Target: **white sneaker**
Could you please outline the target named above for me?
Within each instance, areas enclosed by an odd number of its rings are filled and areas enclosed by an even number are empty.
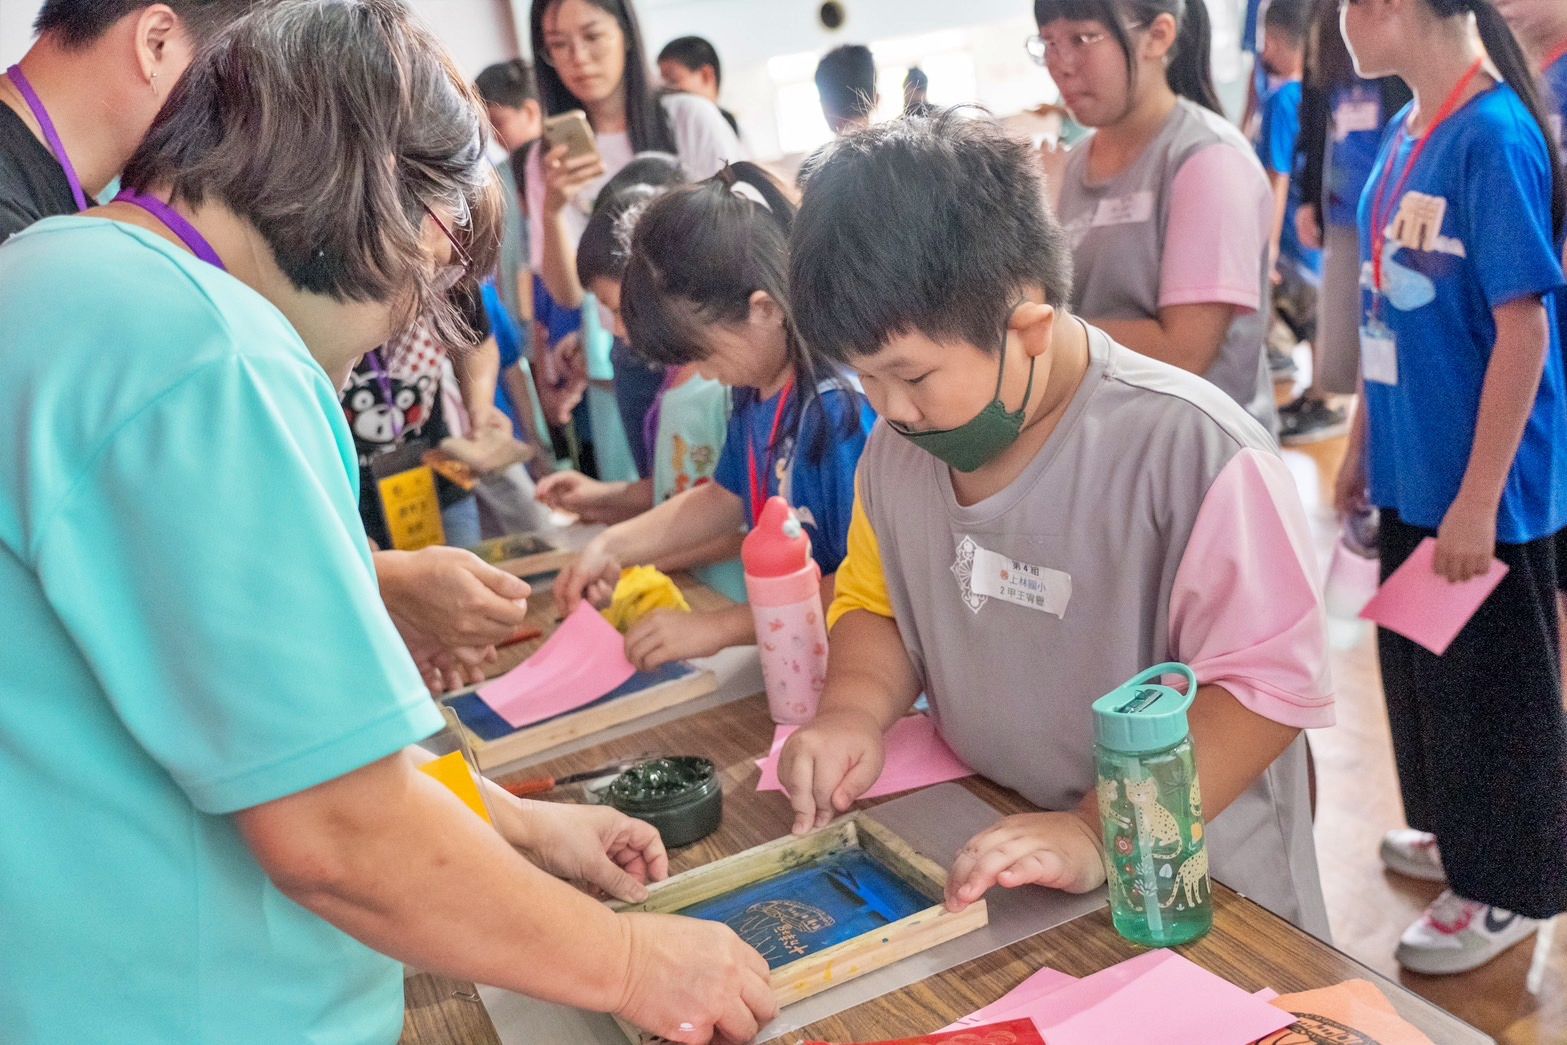
[[[1407,877],[1446,884],[1447,878],[1442,863],[1435,836],[1429,833],[1408,829],[1399,829],[1387,832],[1382,840],[1380,851],[1381,859],[1388,869]]]
[[[1542,922],[1495,907],[1462,898],[1450,890],[1444,890],[1425,911],[1402,935],[1395,956],[1400,966],[1410,971],[1430,975],[1446,975],[1466,972],[1480,967],[1537,931]]]

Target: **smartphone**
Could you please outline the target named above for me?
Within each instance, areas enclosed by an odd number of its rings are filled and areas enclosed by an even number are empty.
[[[543,126],[543,138],[549,150],[562,145],[568,146],[568,159],[598,155],[596,139],[583,110],[573,110],[545,119]]]

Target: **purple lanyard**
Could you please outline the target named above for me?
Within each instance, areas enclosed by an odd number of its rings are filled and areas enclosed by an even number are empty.
[[[200,259],[223,271],[227,271],[220,257],[207,239],[181,215],[163,201],[130,189],[123,189],[115,198],[115,202],[121,202],[137,206],[155,217],[180,239],[188,249]]]
[[[369,352],[366,357],[369,361],[381,392],[389,417],[394,418],[393,433],[394,441],[400,440],[405,427],[397,412],[388,370],[383,361],[379,347]]]
[[[658,393],[644,418],[643,435],[647,467],[646,476],[651,477],[657,461],[657,435],[661,418],[664,399],[672,388],[681,368],[673,367],[665,376]]]
[[[78,211],[86,210],[88,204],[86,194],[46,108],[18,65],[12,65],[6,74],[21,95],[33,114],[41,129],[48,147],[61,166],[73,195]]]

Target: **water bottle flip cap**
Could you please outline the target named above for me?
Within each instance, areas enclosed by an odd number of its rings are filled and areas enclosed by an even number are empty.
[[[1190,734],[1187,713],[1195,697],[1198,686],[1195,674],[1184,664],[1166,663],[1150,668],[1093,703],[1096,742],[1102,747],[1127,754],[1139,754],[1161,750],[1174,746]],[[1157,682],[1166,675],[1182,675],[1188,684],[1183,693]]]

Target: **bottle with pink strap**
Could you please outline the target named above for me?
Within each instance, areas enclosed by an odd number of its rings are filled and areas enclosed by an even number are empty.
[[[821,570],[812,557],[810,538],[786,501],[777,495],[768,500],[754,528],[743,542],[741,553],[747,590],[755,621],[760,659],[772,719],[779,724],[798,724],[810,721],[815,715],[826,676],[827,660],[827,637],[821,597]]]

